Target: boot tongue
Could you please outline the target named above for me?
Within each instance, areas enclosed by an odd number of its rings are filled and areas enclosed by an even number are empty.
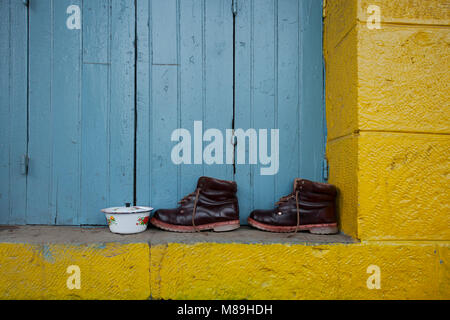
[[[237,187],[236,186],[235,182],[231,181],[222,180],[203,176],[198,179],[197,188],[200,188],[204,190],[207,189],[225,191],[232,192],[236,192]]]
[[[211,178],[205,177],[200,177],[198,180],[197,184],[197,188],[202,188],[202,189],[208,186],[208,180]]]
[[[302,181],[304,185],[305,180],[303,179],[296,178],[294,181],[293,189],[293,193],[297,192],[295,191],[300,191],[302,188]]]
[[[294,185],[293,192],[300,191],[306,191],[315,193],[328,194],[334,196],[336,195],[337,191],[335,186],[331,184],[325,183],[316,182],[304,179],[302,179],[298,178],[294,180]]]

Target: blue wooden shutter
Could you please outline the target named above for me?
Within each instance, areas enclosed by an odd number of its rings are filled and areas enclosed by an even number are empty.
[[[62,225],[105,224],[105,218],[99,210],[109,205],[120,205],[133,200],[134,143],[134,66],[135,9],[133,1],[119,0],[100,0],[92,1],[70,0],[34,0],[29,2],[29,55],[28,154],[30,159],[27,186],[26,211],[14,210],[15,214],[26,214],[21,221],[30,224],[58,224]],[[66,11],[69,5],[78,5],[82,13],[82,30],[66,28],[66,20],[69,16]]]

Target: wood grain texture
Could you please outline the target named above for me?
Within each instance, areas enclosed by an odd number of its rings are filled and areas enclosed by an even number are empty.
[[[26,154],[27,128],[27,11],[21,2],[9,0],[0,2],[0,36],[2,40],[0,44],[0,224],[22,224],[25,220],[26,176],[22,174],[22,157]]]
[[[135,9],[132,3],[117,0],[89,1],[61,1],[47,0],[32,2],[29,10],[30,22],[29,143],[30,169],[28,177],[26,223],[37,224],[105,224],[105,219],[99,210],[107,206],[120,205],[133,200],[134,141],[134,65]],[[67,7],[74,4],[80,6],[82,14],[82,30],[66,28]]]

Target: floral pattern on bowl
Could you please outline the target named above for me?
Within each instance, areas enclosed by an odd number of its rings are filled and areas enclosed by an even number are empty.
[[[108,226],[112,225],[117,224],[116,219],[115,220],[114,216],[112,216],[108,218],[107,216],[107,220]]]
[[[139,217],[138,219],[138,223],[137,221],[136,225],[147,225],[149,220],[149,216],[145,216],[147,217]]]

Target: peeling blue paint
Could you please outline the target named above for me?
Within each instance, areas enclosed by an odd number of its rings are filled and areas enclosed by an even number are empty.
[[[106,244],[104,243],[96,243],[89,246],[92,248],[97,249],[101,250],[99,249],[104,249],[106,248]]]
[[[49,246],[49,245],[44,244],[42,248],[42,254],[45,260],[52,263],[54,262],[54,259],[52,255],[51,250]]]

